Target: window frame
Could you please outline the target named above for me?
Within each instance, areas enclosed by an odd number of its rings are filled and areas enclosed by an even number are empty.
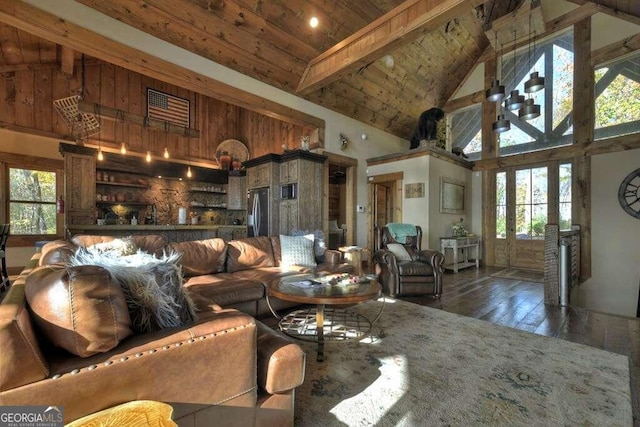
[[[55,173],[56,177],[56,186],[55,199],[64,192],[64,164],[63,160],[59,160],[5,152],[0,152],[0,180],[2,183],[2,196],[0,199],[0,223],[5,223],[9,222],[10,214],[10,193],[9,168],[20,169],[36,170]],[[10,233],[7,246],[23,247],[34,246],[37,241],[63,238],[64,234],[64,215],[56,214],[56,234],[15,235]],[[51,202],[27,201],[29,203],[50,205]]]

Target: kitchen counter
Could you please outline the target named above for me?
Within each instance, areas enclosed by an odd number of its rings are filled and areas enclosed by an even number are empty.
[[[232,240],[246,237],[246,225],[199,224],[195,225],[180,225],[176,224],[156,225],[132,225],[128,224],[120,225],[93,225],[74,225],[67,228],[67,236],[70,237],[77,234],[92,234],[122,237],[134,234],[157,234],[161,235],[169,242],[196,240],[219,237],[228,240]]]

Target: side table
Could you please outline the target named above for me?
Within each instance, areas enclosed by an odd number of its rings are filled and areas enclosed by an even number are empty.
[[[348,263],[354,267],[354,275],[361,276],[362,274],[362,254],[363,248],[358,246],[343,246],[338,248],[339,251],[344,253],[346,259]]]
[[[450,237],[440,237],[441,247],[441,252],[446,256],[446,250],[449,249],[453,252],[452,256],[453,262],[449,264],[445,264],[445,269],[449,269],[457,273],[459,269],[469,267],[474,265],[479,269],[479,249],[481,241],[481,238],[476,236],[470,237]],[[470,250],[474,250],[474,258],[470,258],[469,254]]]

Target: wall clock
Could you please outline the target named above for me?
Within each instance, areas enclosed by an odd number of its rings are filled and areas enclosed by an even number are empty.
[[[619,202],[622,208],[630,215],[636,218],[640,219],[640,168],[639,168],[629,174],[622,182],[619,188],[618,195]]]

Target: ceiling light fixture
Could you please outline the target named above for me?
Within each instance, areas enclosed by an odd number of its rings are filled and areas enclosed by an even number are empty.
[[[500,113],[497,118],[497,121],[493,123],[492,128],[493,132],[500,133],[505,132],[510,130],[510,120],[506,119],[505,115],[503,111],[502,103],[500,101]],[[500,71],[502,74],[503,66],[503,46],[501,43],[500,48]],[[496,40],[496,47],[497,45],[497,38]],[[504,86],[503,91],[504,93]]]
[[[518,111],[518,117],[523,120],[529,120],[534,119],[540,116],[540,105],[536,104],[534,99],[532,93],[544,87],[544,78],[538,77],[538,72],[532,72],[530,76],[532,77],[524,84],[527,95],[527,99],[525,102],[523,107]],[[531,47],[531,40],[532,36],[531,27],[531,22],[532,18],[530,12],[529,17],[529,32],[528,55],[528,65],[529,71],[533,70]],[[534,34],[533,39],[535,44],[535,36]]]
[[[516,77],[517,66],[516,45],[516,36],[517,32],[514,28],[513,32],[514,34],[513,64],[513,81],[514,89],[511,91],[510,96],[505,102],[505,108],[512,111],[517,110],[523,107],[525,99],[524,95],[520,95],[519,90],[515,88],[517,84]]]
[[[486,100],[490,102],[501,102],[505,95],[505,89],[504,85],[500,85],[500,83],[497,77],[497,71],[496,74],[496,78],[492,82],[491,86],[486,92]],[[497,38],[497,30],[495,33],[495,47],[497,48],[498,43]]]
[[[524,105],[518,112],[518,118],[525,120],[530,120],[536,118],[540,116],[540,105],[535,104],[534,98],[530,98],[525,100]]]
[[[318,18],[314,16],[310,19],[309,24],[312,28],[316,28],[318,26],[319,22]]]
[[[540,76],[538,72],[534,71],[530,75],[530,79],[526,81],[524,85],[524,89],[526,93],[533,93],[543,89],[545,84],[545,80],[544,77]],[[536,50],[536,43],[537,33],[538,32],[534,31],[533,36],[533,55],[535,58]],[[531,11],[529,17],[529,33],[531,38],[532,26],[532,22]],[[531,63],[531,51],[528,56]],[[531,46],[531,39],[529,43],[529,49]],[[532,68],[530,65],[530,71]]]

